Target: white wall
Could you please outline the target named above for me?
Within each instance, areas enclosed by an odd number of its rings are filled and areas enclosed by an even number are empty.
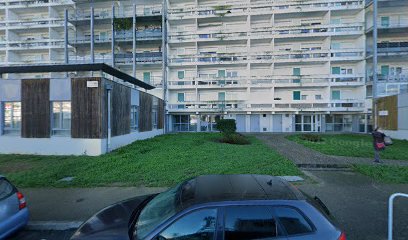
[[[0,136],[0,153],[5,154],[23,154],[46,155],[82,155],[97,156],[103,153],[102,147],[102,143],[101,139],[75,139],[67,137],[36,138],[23,138],[16,136]]]
[[[408,140],[408,130],[402,130],[394,131],[384,130],[384,132],[386,135],[391,137],[391,138],[403,140]]]
[[[156,136],[164,134],[164,130],[162,129],[154,129],[154,130],[147,132],[133,132],[129,134],[120,136],[112,137],[111,142],[110,149],[113,150],[132,143],[138,140],[142,140],[155,137]],[[103,153],[106,153],[106,139],[102,139]]]

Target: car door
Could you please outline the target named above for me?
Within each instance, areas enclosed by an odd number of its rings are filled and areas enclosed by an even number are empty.
[[[216,240],[217,236],[216,232],[217,226],[218,213],[216,208],[204,208],[189,212],[185,214],[173,221],[169,224],[158,234],[151,239],[156,240],[184,240],[188,239],[195,240]]]
[[[16,193],[16,189],[4,178],[0,178],[0,223],[4,222],[6,220],[19,212],[19,202],[17,197],[15,193]]]
[[[238,206],[228,206],[223,208],[223,240],[228,240],[287,240],[287,238],[273,215],[272,207],[263,205],[255,206],[244,206],[240,205]]]

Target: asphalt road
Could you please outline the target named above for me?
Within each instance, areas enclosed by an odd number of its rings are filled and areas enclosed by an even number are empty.
[[[317,183],[310,183],[299,186],[300,189],[313,196],[318,196],[328,207],[339,223],[341,228],[346,232],[347,239],[356,240],[380,240],[387,239],[388,213],[388,199],[390,195],[397,192],[408,193],[408,184],[381,184],[374,182],[369,178],[354,172],[346,172],[332,171],[328,172],[322,171],[310,171],[305,173],[311,174],[311,175]],[[394,221],[394,240],[404,240],[408,239],[408,198],[395,200]]]
[[[22,231],[10,238],[10,240],[67,240],[71,237],[74,232],[74,230],[68,230],[64,231]]]

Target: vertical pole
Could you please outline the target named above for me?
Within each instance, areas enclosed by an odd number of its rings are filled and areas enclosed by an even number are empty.
[[[91,27],[90,25],[91,37],[91,49],[90,47],[91,55],[91,63],[95,63],[94,46],[94,39],[95,41],[94,36],[94,9],[95,8],[91,7],[91,16],[90,23]]]
[[[112,8],[112,39],[111,43],[112,60],[112,64],[111,62],[112,67],[115,67],[115,7],[113,3]]]
[[[68,9],[65,9],[64,16],[64,63],[67,64],[69,63],[68,46]]]
[[[134,4],[133,7],[133,77],[137,78],[136,77],[136,4]]]
[[[167,113],[167,61],[167,0],[163,0],[162,17],[162,67],[163,71],[162,76],[163,96],[165,116],[164,132],[167,133],[169,128],[168,124],[169,120],[169,117]]]
[[[378,59],[378,51],[377,47],[378,29],[377,22],[378,8],[378,4],[377,0],[373,0],[373,88],[372,86],[373,94],[373,106],[374,104],[373,110],[375,125],[374,127],[378,127],[377,124],[378,124],[377,111],[377,99],[378,75],[377,71]]]
[[[107,90],[107,126],[108,124],[107,129],[107,147],[106,152],[108,152],[110,151],[111,137],[111,86],[109,86]]]

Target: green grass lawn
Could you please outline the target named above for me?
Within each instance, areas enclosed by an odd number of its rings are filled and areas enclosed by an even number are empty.
[[[356,165],[352,167],[356,171],[360,173],[368,176],[380,182],[387,183],[395,183],[408,184],[408,167],[387,166],[377,165],[371,166],[373,165]]]
[[[83,187],[106,186],[170,186],[188,178],[204,174],[242,174],[246,173],[276,175],[300,175],[301,173],[293,163],[278,154],[254,137],[249,137],[251,145],[233,145],[215,142],[222,135],[215,133],[181,133],[160,136],[147,140],[139,141],[108,154],[98,157],[76,156],[42,156],[20,155],[0,155],[0,173],[6,176],[19,187]],[[74,181],[68,184],[57,181],[68,176],[75,177]]]
[[[374,158],[374,153],[372,139],[371,135],[351,134],[332,134],[334,135],[323,134],[321,135],[324,141],[316,143],[300,139],[300,134],[287,136],[287,139],[301,144],[305,146],[325,154],[331,155],[344,156],[357,157],[361,157]],[[404,140],[393,140],[394,144],[386,148],[386,150],[381,152],[381,156],[383,159],[402,160],[408,160],[408,141]]]

